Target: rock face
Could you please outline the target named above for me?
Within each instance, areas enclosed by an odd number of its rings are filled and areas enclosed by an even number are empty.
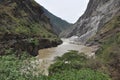
[[[50,21],[53,26],[54,32],[58,34],[56,35],[60,35],[61,32],[69,28],[71,28],[69,27],[73,25],[67,22],[68,21],[63,20],[60,18],[54,15],[47,10],[43,7],[44,13],[49,19],[50,17]]]
[[[44,13],[44,11],[40,5],[38,4],[33,0],[0,0],[0,55],[3,55],[9,53],[16,53],[16,55],[20,55],[24,52],[27,52],[35,56],[38,54],[38,50],[43,48],[52,47],[56,46],[61,43],[61,41],[53,31],[52,24],[51,26],[50,20]],[[10,52],[13,51],[15,52]]]
[[[97,33],[88,43],[92,45],[96,45],[96,44],[100,46],[100,47],[95,54],[96,54],[97,59],[100,61],[102,60],[102,64],[107,65],[105,66],[107,69],[109,74],[112,78],[112,80],[120,80],[120,14],[118,15],[117,15],[114,17],[100,29]]]
[[[99,29],[103,28],[101,27],[105,25],[105,23],[109,22],[114,16],[120,13],[120,0],[90,0],[86,11],[85,12],[73,26],[65,32],[64,33],[62,36],[66,37],[70,37],[75,35],[78,36],[79,36],[78,41],[80,41],[84,43],[89,39],[95,35],[98,30],[99,32]]]

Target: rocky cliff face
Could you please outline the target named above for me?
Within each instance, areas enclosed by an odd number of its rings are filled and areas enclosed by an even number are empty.
[[[97,45],[95,44],[99,45],[100,48],[97,50],[96,55],[96,59],[97,59],[102,63],[104,67],[105,67],[107,68],[102,70],[104,71],[112,77],[112,80],[120,80],[120,14],[118,15],[117,15],[114,17],[100,29],[97,33],[92,39],[88,41],[89,45],[91,42],[91,45]]]
[[[105,24],[105,23],[109,22],[114,16],[120,13],[120,0],[90,0],[86,11],[85,12],[74,25],[73,25],[71,29],[69,29],[65,32],[64,33],[62,36],[66,37],[70,37],[75,35],[78,36],[80,37],[76,40],[78,41],[85,42],[90,38],[94,36],[100,28],[101,29]]]
[[[38,54],[38,50],[42,48],[53,47],[51,46],[56,46],[61,43],[60,39],[54,34],[52,26],[49,19],[44,13],[44,11],[40,5],[38,4],[33,0],[0,0],[0,55],[7,54],[5,53],[10,53],[10,51],[14,51],[17,55],[21,55],[24,51],[27,52],[28,52],[33,55],[37,55]]]

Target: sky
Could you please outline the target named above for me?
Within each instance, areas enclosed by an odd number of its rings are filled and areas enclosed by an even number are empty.
[[[90,0],[34,0],[37,2],[53,14],[71,23],[75,23],[84,12],[86,9],[87,5],[89,1]]]

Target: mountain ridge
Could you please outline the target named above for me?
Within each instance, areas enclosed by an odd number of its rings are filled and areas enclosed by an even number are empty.
[[[63,31],[69,28],[72,24],[67,22],[67,21],[64,20],[56,16],[43,7],[42,7],[44,11],[44,13],[49,19],[50,17],[50,21],[53,26],[54,32],[58,34],[58,35]]]
[[[104,24],[111,20],[116,14],[119,14],[120,10],[120,1],[118,0],[114,1],[114,0],[90,0],[88,4],[88,6],[85,12],[78,20],[71,28],[66,30],[61,36],[65,37],[78,36],[79,36],[78,41],[80,41],[84,43],[97,33],[97,31],[102,27],[100,26],[104,26]]]

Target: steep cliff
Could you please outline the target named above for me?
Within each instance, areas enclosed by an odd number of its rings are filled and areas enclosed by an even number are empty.
[[[68,37],[75,36],[73,35],[80,36],[77,38],[73,40],[78,41],[79,41],[83,43],[89,43],[89,45],[99,45],[99,48],[95,54],[96,57],[95,60],[98,60],[100,64],[102,64],[100,68],[98,70],[102,71],[110,75],[113,80],[120,80],[120,0],[90,0],[86,11],[85,12],[79,19],[72,27],[72,28],[67,30],[68,33],[65,33],[65,31],[63,36]]]
[[[86,11],[85,12],[73,26],[62,34],[62,36],[66,37],[70,37],[75,35],[80,37],[76,40],[83,42],[86,42],[87,40],[95,35],[99,29],[101,29],[104,24],[105,26],[105,23],[109,22],[114,16],[120,13],[120,0],[90,0]]]
[[[114,80],[120,80],[120,14],[118,15],[117,15],[114,17],[100,29],[97,33],[92,39],[87,42],[92,44],[90,45],[96,45],[96,44],[100,46],[100,47],[96,53],[96,59],[99,60],[99,61],[102,65],[101,70],[103,70],[103,71],[108,73],[113,79]],[[103,68],[104,67],[106,68]]]
[[[44,13],[44,11],[40,5],[38,4],[33,0],[0,0],[0,55],[7,54],[5,53],[10,53],[10,51],[14,51],[17,55],[21,55],[24,51],[29,53],[33,55],[37,55],[38,54],[38,50],[42,48],[53,47],[51,46],[56,46],[61,43],[60,39],[54,34],[52,26],[50,22],[50,20]]]
[[[72,40],[74,40],[80,42],[81,42],[90,46],[92,45],[96,45],[100,48],[95,52],[95,58],[94,60],[92,66],[94,63],[97,64],[94,61],[98,61],[97,65],[102,65],[99,67],[97,66],[98,70],[103,72],[109,74],[112,79],[113,80],[120,80],[120,0],[90,0],[86,11],[85,12],[79,19],[71,28],[67,30],[63,33],[62,32],[61,36],[68,37],[75,36],[79,36]]]
[[[69,28],[71,28],[69,27],[73,25],[72,24],[67,22],[67,21],[64,20],[58,17],[51,13],[43,7],[44,13],[49,19],[50,17],[50,21],[53,26],[54,32],[58,34],[58,35],[63,31]]]

